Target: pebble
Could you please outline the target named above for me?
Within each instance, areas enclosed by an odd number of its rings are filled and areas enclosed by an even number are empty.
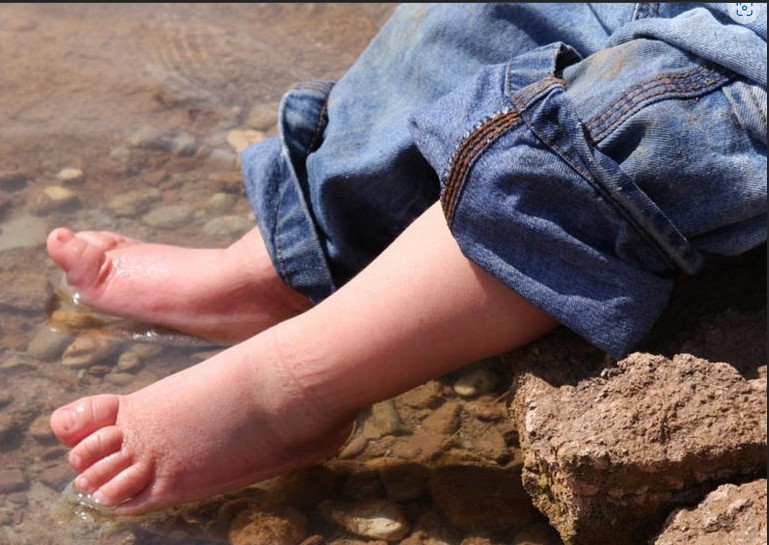
[[[277,509],[266,510],[257,507],[240,512],[233,521],[229,533],[229,541],[231,545],[298,545],[306,538],[308,524],[305,515],[297,509],[292,507],[284,507]]]
[[[0,494],[5,494],[18,491],[19,490],[26,487],[27,482],[21,470],[17,469],[12,469],[8,470],[0,470]]]
[[[151,343],[135,343],[129,347],[128,351],[135,354],[144,361],[157,356],[162,353],[164,349],[162,345]]]
[[[236,168],[237,160],[237,155],[229,150],[214,149],[209,155],[206,160],[206,167],[211,170],[219,170],[224,171],[233,170]]]
[[[29,215],[24,215],[0,225],[0,251],[16,248],[26,248],[40,245],[45,242],[48,231],[48,224],[40,218]]]
[[[166,206],[161,206],[150,211],[141,218],[143,222],[153,227],[164,229],[174,229],[187,225],[194,216],[194,210],[188,206],[182,205],[168,205]]]
[[[89,367],[104,360],[113,354],[118,346],[116,342],[105,337],[78,337],[67,348],[64,352],[61,359],[63,365],[73,369],[80,369]]]
[[[77,183],[83,181],[84,177],[82,170],[72,167],[66,167],[59,171],[55,177],[65,183]]]
[[[75,476],[75,472],[68,463],[62,463],[48,468],[42,471],[38,476],[38,481],[51,488],[57,491],[62,491],[66,487],[68,483],[72,481]]]
[[[50,212],[64,209],[77,204],[79,199],[76,193],[67,188],[59,186],[48,186],[40,190],[33,193],[28,204],[30,211],[35,214],[41,215]]]
[[[373,500],[356,503],[347,503],[327,500],[318,505],[319,511],[324,518],[341,526],[351,533],[364,537],[389,541],[394,541],[404,538],[409,530],[409,524],[399,507],[395,503],[385,500]]]
[[[274,103],[261,103],[253,106],[249,112],[246,123],[248,127],[261,131],[265,131],[276,125],[277,120],[278,104]]]
[[[0,413],[0,441],[4,440],[4,438],[12,432],[16,426],[16,419],[10,414]]]
[[[206,204],[206,209],[214,213],[220,214],[225,213],[231,210],[238,200],[236,196],[230,193],[218,192],[209,198]]]
[[[43,361],[53,361],[59,359],[68,345],[72,342],[71,337],[60,333],[44,325],[36,333],[27,346],[27,353],[31,356]]]
[[[238,129],[230,131],[227,135],[227,141],[238,155],[248,147],[261,141],[265,138],[265,134],[263,132],[251,129]]]
[[[124,146],[119,146],[114,148],[110,151],[109,158],[122,162],[129,162],[131,155],[131,151],[128,147]]]
[[[498,375],[486,369],[477,369],[468,373],[460,378],[454,383],[453,388],[456,393],[462,397],[471,398],[479,396],[493,391],[499,381]]]
[[[107,208],[117,216],[122,217],[134,217],[147,211],[152,204],[161,198],[161,194],[159,190],[153,187],[143,189],[139,189],[120,194],[110,198],[107,204]]]
[[[110,384],[114,386],[121,387],[127,386],[133,383],[137,378],[132,374],[124,372],[113,372],[105,375],[104,380]]]
[[[33,421],[29,428],[29,432],[37,441],[45,442],[54,438],[53,434],[50,427],[50,417],[46,415],[41,415]]]
[[[128,351],[121,354],[118,359],[115,369],[125,373],[133,373],[139,370],[143,365],[142,359],[137,353],[130,351]]]
[[[214,187],[218,191],[236,194],[241,194],[244,188],[242,174],[239,172],[213,172],[208,175],[208,180]]]
[[[183,132],[171,138],[170,147],[172,152],[178,156],[191,156],[195,154],[198,147],[195,137],[188,133]]]
[[[235,215],[230,215],[212,219],[205,224],[202,229],[205,234],[209,236],[234,237],[238,237],[249,231],[254,225],[252,221],[244,217]]]

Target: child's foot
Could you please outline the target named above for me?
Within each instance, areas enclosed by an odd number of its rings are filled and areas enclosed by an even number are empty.
[[[106,313],[164,326],[214,341],[228,343],[239,342],[312,306],[308,300],[281,281],[271,263],[259,231],[255,228],[227,249],[191,249],[167,245],[142,243],[113,233],[85,231],[76,234],[60,227],[49,234],[47,242],[48,253],[54,262],[66,273],[68,282],[82,303]]]
[[[277,360],[281,355],[272,342],[269,332],[231,348],[204,362],[126,396],[104,395],[83,398],[54,411],[50,426],[61,441],[72,448],[69,461],[79,473],[74,485],[105,507],[115,507],[118,514],[133,515],[207,497],[266,479],[284,471],[316,462],[334,453],[349,435],[349,425],[354,415],[333,413],[328,398],[319,398],[297,378],[297,368]]]

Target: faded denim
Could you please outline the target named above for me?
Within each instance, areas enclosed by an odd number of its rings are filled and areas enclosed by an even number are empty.
[[[517,292],[598,347],[620,358],[636,347],[665,307],[677,275],[696,273],[711,257],[738,255],[766,241],[766,14],[750,25],[735,24],[727,15],[728,4],[402,4],[351,68],[338,82],[308,82],[286,92],[278,113],[279,134],[244,151],[242,159],[247,192],[275,267],[287,283],[319,302],[363,268],[427,207],[440,199],[449,226],[465,255]]]

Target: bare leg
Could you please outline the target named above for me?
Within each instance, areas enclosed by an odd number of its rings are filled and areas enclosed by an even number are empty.
[[[70,460],[80,473],[78,486],[123,514],[134,514],[209,496],[275,475],[290,468],[317,461],[340,445],[356,412],[371,403],[385,399],[467,363],[523,345],[554,327],[554,321],[469,261],[460,253],[437,206],[433,206],[366,269],[323,303],[201,363],[127,396],[99,396],[82,399],[54,412],[51,426],[61,441],[72,447]]]
[[[83,303],[103,312],[172,328],[211,340],[228,343],[241,341],[310,307],[311,302],[281,281],[272,265],[259,231],[255,228],[227,249],[192,249],[160,244],[146,244],[114,233],[85,231],[75,234],[67,229],[60,228],[51,232],[47,241],[48,252],[53,260],[67,275],[68,281]]]

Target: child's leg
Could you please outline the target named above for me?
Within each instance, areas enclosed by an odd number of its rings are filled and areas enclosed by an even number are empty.
[[[191,249],[159,244],[145,244],[110,232],[83,232],[74,234],[67,229],[57,229],[51,232],[47,241],[49,256],[66,273],[70,287],[75,290],[83,303],[103,312],[164,326],[219,342],[234,343],[245,339],[266,328],[309,308],[311,302],[281,281],[274,269],[258,229],[254,229],[227,249]]]
[[[317,306],[199,364],[127,396],[104,395],[82,399],[54,412],[51,424],[58,438],[73,448],[70,460],[80,473],[78,485],[108,506],[120,505],[119,513],[137,513],[212,495],[269,477],[290,468],[319,460],[341,444],[357,411],[369,404],[392,396],[477,359],[512,349],[538,337],[556,324],[550,318],[463,257],[447,228],[437,204],[410,226],[382,255],[344,287]]]

